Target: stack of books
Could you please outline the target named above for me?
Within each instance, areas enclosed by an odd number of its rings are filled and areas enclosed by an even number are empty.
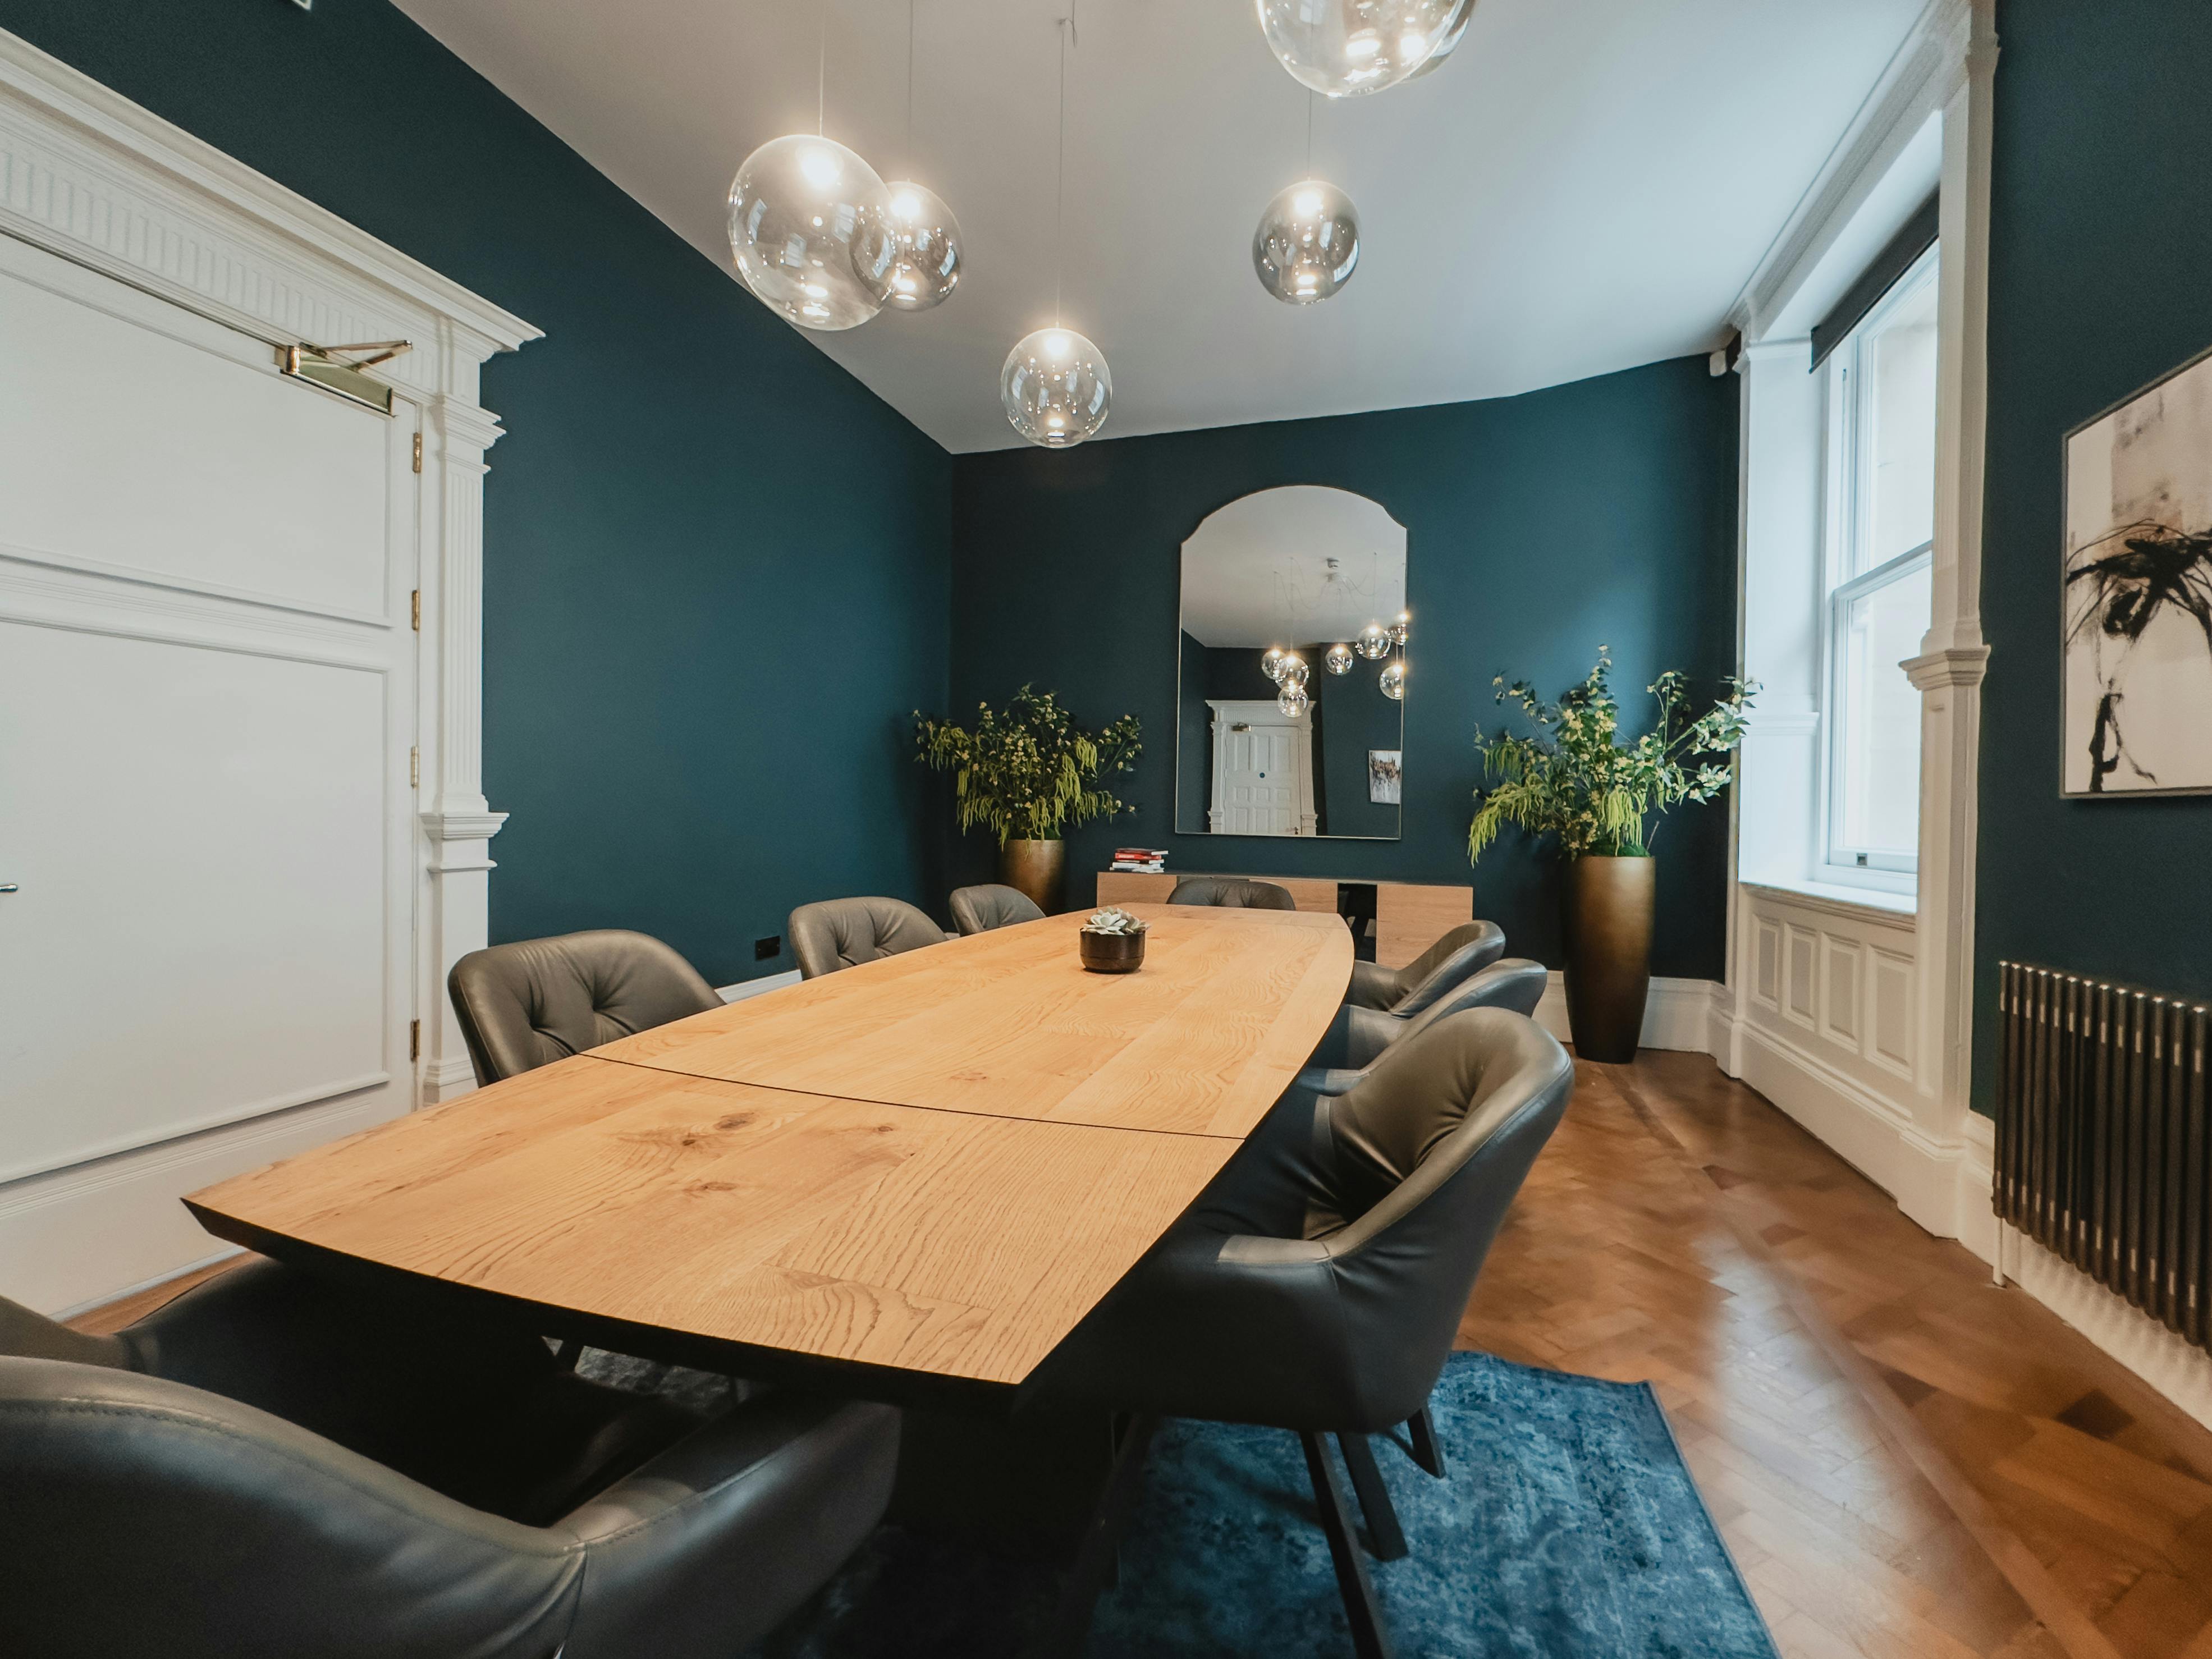
[[[1169,855],[1166,850],[1129,848],[1121,848],[1115,851],[1110,869],[1116,872],[1164,873],[1164,861]]]

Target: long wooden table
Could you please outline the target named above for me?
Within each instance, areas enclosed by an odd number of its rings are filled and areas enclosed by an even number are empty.
[[[504,1304],[544,1332],[672,1359],[757,1370],[837,1368],[857,1391],[927,1398],[927,1383],[1004,1393],[1021,1382],[1200,1192],[1289,1084],[1327,1028],[1350,980],[1352,942],[1340,919],[1308,914],[1139,906],[1151,925],[1145,968],[1128,976],[1085,974],[1076,960],[1077,915],[1048,919],[901,954],[636,1035],[198,1193],[185,1201],[210,1232],[266,1253],[374,1277],[432,1282]]]

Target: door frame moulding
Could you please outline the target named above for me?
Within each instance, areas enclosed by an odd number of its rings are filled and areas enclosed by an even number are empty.
[[[270,345],[405,338],[413,348],[379,367],[378,374],[421,410],[422,442],[417,530],[421,604],[416,744],[421,757],[414,1008],[423,1034],[413,1097],[423,1104],[471,1086],[473,1073],[442,993],[451,963],[487,940],[489,844],[506,818],[486,803],[481,785],[482,529],[484,455],[503,434],[497,417],[478,402],[480,367],[495,355],[544,337],[542,331],[16,37],[0,29],[0,231]]]
[[[1915,1222],[1994,1260],[1998,1238],[1989,1201],[1989,1126],[1969,1110],[1975,848],[1981,684],[1988,653],[1979,625],[1991,126],[1997,46],[1995,0],[1932,0],[1748,283],[1730,317],[1744,336],[1744,479],[1739,594],[1747,592],[1773,531],[1753,512],[1762,385],[1789,404],[1796,393],[1771,377],[1800,374],[1810,283],[1829,283],[1869,227],[1854,224],[1901,159],[1916,178],[1929,139],[1940,136],[1942,268],[1933,616],[1918,655],[1902,665],[1922,697],[1921,820],[1917,890],[1911,935],[1914,1017],[1911,1072],[1891,1083],[1842,1075],[1801,1040],[1757,1018],[1746,943],[1753,929],[1750,894],[1768,910],[1789,904],[1789,893],[1744,888],[1741,866],[1731,868],[1729,985],[1713,1006],[1712,1052],[1731,1074],[1744,1077],[1891,1191]],[[1817,727],[1816,710],[1778,709],[1806,741]],[[1745,641],[1743,661],[1755,672],[1758,641]],[[1816,908],[1849,912],[1850,904],[1833,899]],[[1880,207],[1900,194],[1894,180]],[[1869,926],[1884,919],[1868,906]]]

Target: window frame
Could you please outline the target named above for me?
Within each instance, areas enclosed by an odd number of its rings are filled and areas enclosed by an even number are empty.
[[[1871,438],[1862,366],[1865,347],[1902,307],[1940,279],[1941,241],[1929,247],[1854,326],[1821,367],[1826,380],[1825,480],[1827,495],[1819,617],[1821,708],[1814,863],[1817,880],[1905,894],[1917,893],[1918,856],[1853,846],[1841,834],[1844,803],[1842,786],[1850,735],[1845,717],[1844,630],[1852,604],[1932,564],[1933,541],[1925,542],[1870,568],[1860,568],[1872,530],[1866,447]]]

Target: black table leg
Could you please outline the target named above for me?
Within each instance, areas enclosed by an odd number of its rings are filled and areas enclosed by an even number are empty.
[[[1160,1423],[1157,1417],[1141,1414],[1130,1419],[1122,1435],[1109,1478],[1049,1625],[1025,1650],[1029,1659],[1075,1659],[1085,1645],[1098,1596],[1116,1568],[1118,1546],[1138,1495],[1146,1455]]]

